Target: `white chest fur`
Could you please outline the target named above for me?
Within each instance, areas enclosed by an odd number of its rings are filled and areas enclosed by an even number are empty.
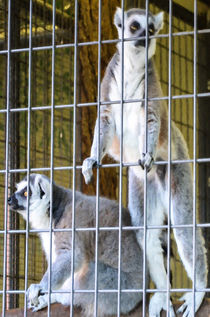
[[[124,150],[127,152],[132,153],[132,158],[135,159],[140,157],[139,148],[139,137],[142,133],[141,119],[143,115],[143,111],[142,102],[140,101],[138,102],[133,102],[129,103],[125,102],[123,105],[123,140]],[[135,100],[142,99],[144,95],[144,68],[139,64],[133,64],[131,58],[125,54],[124,69],[124,83],[123,100]],[[113,79],[110,87],[109,96],[110,100],[121,100],[121,62],[116,67],[114,71],[116,80]],[[116,133],[120,138],[121,132],[121,104],[112,104],[111,106],[114,119],[115,123]]]
[[[44,251],[48,262],[49,262],[50,256],[50,233],[44,232],[45,233],[40,233],[40,240],[41,238],[42,247]],[[52,263],[56,260],[55,243],[54,239],[55,241],[54,233],[52,233],[52,249],[51,251]]]

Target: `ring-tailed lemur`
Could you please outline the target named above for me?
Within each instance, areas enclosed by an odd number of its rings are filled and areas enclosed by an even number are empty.
[[[75,231],[74,258],[74,290],[93,290],[92,293],[74,292],[74,305],[82,307],[84,317],[94,317],[95,262],[95,230],[82,230],[80,231]],[[27,196],[30,195],[29,204],[29,221],[32,228],[42,230],[49,229],[50,181],[46,176],[38,174],[31,174],[29,181],[29,194],[27,191],[27,177],[22,180],[17,186],[17,191],[8,199],[8,203],[11,209],[20,213],[26,221],[27,218]],[[121,293],[121,313],[128,313],[138,305],[142,297],[141,293],[133,292],[129,292],[130,289],[142,289],[142,252],[139,246],[133,231],[123,230],[122,235],[121,262],[121,288],[128,291]],[[118,251],[119,230],[99,230],[98,239],[98,288],[105,291],[118,289],[118,263],[119,249]],[[58,290],[71,291],[71,272],[72,238],[71,232],[52,232],[52,257],[51,290]],[[54,229],[72,228],[72,191],[53,184],[53,198],[52,221]],[[84,195],[80,192],[76,192],[75,201],[75,228],[93,228],[96,224],[96,197]],[[31,285],[28,290],[27,296],[29,301],[29,307],[35,311],[39,310],[48,305],[48,294],[44,293],[48,291],[48,271],[46,271],[40,283]],[[116,201],[100,198],[99,205],[99,227],[119,227],[119,207]],[[109,316],[117,313],[117,308],[118,298],[117,293],[100,292],[98,295],[98,317]],[[70,305],[70,293],[51,293],[51,303],[55,302],[59,302],[65,305]],[[43,232],[39,234],[47,260],[49,261],[50,251],[50,241],[49,232]],[[122,226],[131,226],[129,211],[122,208]]]
[[[147,225],[162,225],[168,214],[168,175],[167,166],[153,165],[153,160],[168,160],[168,113],[166,103],[160,100],[156,101],[149,100],[147,125],[148,135],[147,151],[145,154],[145,111],[144,102],[123,103],[123,161],[131,163],[139,161],[141,166],[134,166],[129,168],[129,208],[132,219],[132,224],[136,226],[143,225],[144,187],[144,167],[148,173],[147,200]],[[143,99],[145,88],[145,39],[135,39],[145,35],[146,21],[146,11],[139,9],[132,9],[124,13],[124,38],[136,38],[132,41],[123,42],[124,48],[124,85],[123,100]],[[187,163],[182,164],[172,164],[171,169],[171,223],[174,225],[193,224],[193,184],[191,166]],[[100,161],[107,152],[115,159],[120,161],[121,109],[121,104],[113,104],[100,106]],[[163,260],[162,250],[159,238],[161,229],[152,229],[147,231],[147,258],[150,274],[158,289],[167,289],[167,276]],[[121,48],[121,42],[117,45],[118,49],[107,67],[101,87],[101,101],[116,101],[121,99],[121,67],[122,63]],[[193,280],[193,229],[189,228],[177,228],[173,230],[179,254],[189,277]],[[206,252],[201,230],[197,228],[196,232],[195,261],[196,265],[195,284],[197,289],[205,288],[207,281],[207,267]],[[162,93],[159,80],[156,73],[152,58],[155,53],[156,43],[156,38],[148,38],[148,98],[162,97]],[[181,132],[172,121],[171,126],[171,144],[172,160],[189,158],[187,146]],[[92,168],[97,159],[97,144],[98,122],[97,118],[91,152],[91,156],[84,161],[82,170],[87,184],[92,178]],[[163,292],[156,292],[150,301],[149,310],[150,316],[159,316],[161,310],[167,308],[167,294]],[[149,35],[156,35],[163,26],[163,12],[156,15],[148,14],[148,29]],[[184,304],[179,308],[178,312],[184,312],[183,316],[188,317],[193,316],[193,293],[186,293],[182,298]],[[120,40],[122,37],[122,10],[118,8],[115,15],[114,21]],[[205,292],[195,292],[195,311],[197,311],[204,297]],[[143,233],[140,229],[137,234],[138,241],[142,245]],[[173,308],[170,304],[170,315],[174,316]]]

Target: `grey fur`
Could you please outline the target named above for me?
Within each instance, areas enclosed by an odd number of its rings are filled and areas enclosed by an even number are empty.
[[[75,289],[90,290],[94,290],[95,284],[95,231],[76,231],[75,236],[74,283]],[[98,286],[100,290],[114,289],[118,289],[118,242],[119,234],[118,230],[99,231],[98,252]],[[71,232],[55,232],[53,234],[51,286],[53,290],[62,289],[70,291],[71,287],[71,261],[72,237]],[[142,289],[142,254],[133,231],[123,230],[122,234],[121,265],[121,289]],[[37,229],[49,229],[50,180],[45,176],[38,174],[31,174],[29,185],[32,191],[29,202],[29,220],[32,228]],[[72,191],[57,185],[53,183],[53,228],[72,228]],[[88,196],[76,191],[75,202],[75,228],[90,228],[95,227],[96,200],[96,196]],[[104,198],[100,198],[99,207],[99,227],[112,227],[119,226],[119,206],[115,201]],[[36,311],[46,306],[48,302],[47,295],[44,295],[48,288],[48,270],[39,284],[32,284],[28,290],[29,307]],[[117,293],[99,293],[98,298],[98,316],[109,316],[117,313]],[[20,194],[26,187],[26,178],[17,185],[17,190],[8,201],[11,208],[20,213],[26,220],[26,212],[27,200],[25,196]],[[74,293],[74,304],[83,308],[84,316],[92,317],[94,314],[94,294]],[[121,293],[121,313],[127,313],[134,309],[141,300],[143,294],[133,292]],[[70,304],[70,294],[52,294],[51,300],[54,302],[58,301],[64,304]],[[39,233],[48,262],[49,260],[49,233]],[[130,226],[131,222],[128,210],[122,208],[122,226]],[[40,199],[40,185],[45,194]],[[20,210],[17,206],[19,203],[25,208]]]
[[[123,162],[130,163],[139,161],[140,166],[129,167],[129,207],[133,225],[138,226],[144,224],[144,172],[141,168],[146,169],[148,182],[147,191],[147,225],[163,225],[168,216],[168,173],[167,166],[163,168],[153,165],[153,160],[168,160],[168,110],[164,101],[148,101],[148,118],[147,123],[148,139],[147,148],[145,144],[145,110],[143,102],[135,103],[124,103],[123,108],[124,113],[123,120]],[[90,182],[92,175],[92,169],[97,157],[97,144],[98,120],[100,120],[100,161],[107,152],[116,160],[120,160],[121,106],[116,104],[101,106],[100,117],[96,122],[93,143],[91,149],[91,156],[84,161],[82,170],[86,183]],[[172,225],[193,223],[193,182],[190,164],[179,164],[171,166],[171,221]],[[145,87],[144,83],[145,67],[145,49],[143,45],[136,46],[136,40],[124,43],[124,99],[139,99],[144,98]],[[167,289],[167,276],[164,264],[160,238],[161,229],[152,229],[147,231],[147,255],[148,265],[151,277],[159,289]],[[118,51],[107,68],[101,87],[102,100],[108,100],[113,101],[121,99],[121,64],[122,60],[120,43],[118,43]],[[192,228],[183,229],[173,229],[180,257],[190,278],[193,279],[192,251],[193,247],[193,233]],[[196,228],[196,288],[205,288],[207,281],[207,265],[206,252],[201,230]],[[143,26],[146,22],[145,10],[132,9],[124,13],[124,38],[143,35]],[[150,40],[148,50],[148,99],[162,96],[160,84],[152,58],[155,53],[155,39]],[[172,121],[171,128],[171,138],[172,160],[189,159],[187,145],[179,130]],[[167,294],[157,292],[150,301],[149,310],[150,316],[159,316],[161,310],[167,308]],[[186,302],[180,307],[179,312],[184,312],[185,317],[193,317],[193,301],[191,293],[186,293],[182,299]],[[163,24],[163,13],[153,15],[149,14],[149,24],[154,23],[155,33],[159,32]],[[115,23],[120,39],[122,36],[121,23],[122,11],[118,8],[115,15]],[[195,312],[199,307],[205,294],[198,291],[195,296]],[[130,26],[134,20],[138,21],[140,27],[133,36]],[[143,248],[143,231],[138,230],[137,237],[139,243]],[[176,316],[171,305],[170,310],[170,316]]]

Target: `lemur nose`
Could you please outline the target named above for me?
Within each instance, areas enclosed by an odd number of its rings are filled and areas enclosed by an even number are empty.
[[[8,204],[11,205],[12,200],[10,196],[8,199]]]

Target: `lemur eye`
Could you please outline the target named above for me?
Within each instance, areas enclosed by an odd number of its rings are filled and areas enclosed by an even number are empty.
[[[140,24],[136,21],[135,21],[130,25],[130,29],[132,33],[136,32],[140,27]]]
[[[28,195],[27,191],[25,191],[24,194],[25,197],[29,196]]]

